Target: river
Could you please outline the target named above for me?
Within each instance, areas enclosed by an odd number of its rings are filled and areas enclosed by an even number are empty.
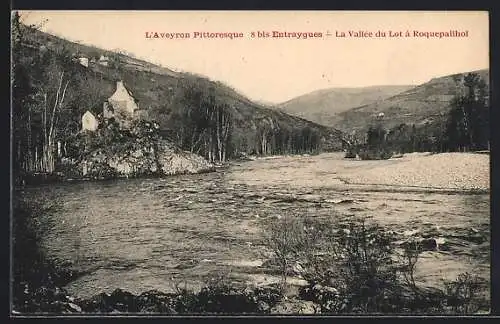
[[[274,218],[287,215],[307,215],[315,217],[366,216],[386,227],[402,233],[414,230],[432,233],[451,242],[453,248],[446,251],[430,251],[423,254],[417,266],[418,280],[428,285],[439,285],[443,278],[452,279],[463,270],[482,275],[489,281],[489,239],[484,242],[469,242],[456,233],[473,230],[489,236],[490,194],[475,194],[426,190],[396,190],[391,187],[347,185],[331,174],[318,174],[311,171],[310,157],[301,157],[295,161],[304,172],[310,172],[317,184],[287,176],[287,165],[280,159],[235,163],[228,168],[205,174],[176,176],[152,179],[135,179],[94,182],[62,183],[26,188],[24,194],[30,197],[56,203],[56,209],[44,215],[41,221],[44,226],[43,245],[49,257],[57,262],[68,263],[77,270],[85,270],[87,274],[70,283],[66,288],[74,295],[85,297],[120,288],[136,293],[152,289],[171,291],[176,284],[198,287],[205,279],[222,273],[237,282],[260,284],[274,277],[262,273],[258,266],[269,256],[263,245],[262,234],[267,222]],[[278,168],[283,176],[281,181],[259,179],[259,168],[267,170]],[[249,182],[252,174],[257,175]]]

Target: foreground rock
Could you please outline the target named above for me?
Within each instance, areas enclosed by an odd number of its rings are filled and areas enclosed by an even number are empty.
[[[238,290],[227,287],[206,287],[197,293],[182,291],[168,294],[153,290],[136,295],[118,288],[110,294],[103,292],[88,299],[76,299],[67,295],[65,291],[59,288],[56,294],[53,289],[44,288],[44,295],[40,298],[40,294],[32,295],[24,305],[15,305],[14,314],[35,313],[53,314],[70,313],[151,313],[172,314],[216,314],[220,313],[229,314],[262,314],[271,313],[283,296],[273,287],[261,288],[247,288],[243,290]]]

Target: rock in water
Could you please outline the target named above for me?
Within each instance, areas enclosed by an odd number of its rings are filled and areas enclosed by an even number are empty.
[[[158,147],[158,162],[161,166],[162,172],[167,175],[182,174],[193,174],[213,171],[215,170],[215,166],[199,155],[181,150],[166,141],[161,141]]]
[[[77,305],[72,303],[68,303],[68,306],[73,310],[77,312],[82,312],[82,311],[81,307]]]
[[[422,239],[419,243],[419,245],[422,251],[433,251],[437,250],[438,244],[436,240],[437,239],[430,238],[432,239]]]
[[[309,301],[297,300],[291,300],[287,301],[282,301],[273,307],[270,311],[271,314],[317,314],[316,306],[313,302]]]

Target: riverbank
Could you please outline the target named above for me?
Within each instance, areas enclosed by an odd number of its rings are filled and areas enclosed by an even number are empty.
[[[387,164],[382,163],[373,167],[368,163],[366,168],[358,169],[354,172],[347,172],[339,176],[347,183],[352,184],[370,184],[427,188],[459,190],[489,190],[490,186],[490,157],[486,154],[464,153],[441,153],[437,154],[425,153],[409,153],[396,160],[387,161]],[[393,161],[397,161],[397,163],[390,163]]]
[[[409,153],[400,158],[377,161],[344,159],[345,153],[338,152],[336,153],[325,153],[318,155],[292,157],[286,156],[273,159],[249,161],[248,165],[240,167],[242,171],[233,177],[234,181],[241,181],[254,184],[263,185],[281,184],[296,187],[308,186],[313,188],[334,187],[345,187],[345,185],[387,186],[405,188],[418,188],[430,190],[467,191],[475,191],[484,192],[490,190],[490,158],[488,154],[463,153],[441,153],[437,154],[425,153]],[[308,167],[304,168],[305,163]]]

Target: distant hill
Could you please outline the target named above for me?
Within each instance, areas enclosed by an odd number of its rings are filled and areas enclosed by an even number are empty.
[[[352,108],[381,101],[392,96],[410,89],[414,87],[409,85],[388,85],[384,86],[375,86],[355,88],[334,88],[318,90],[292,99],[283,103],[276,105],[275,108],[290,114],[301,117],[314,122],[328,126],[332,126],[337,120],[336,115]]]
[[[138,101],[139,107],[146,110],[150,118],[159,122],[160,128],[167,133],[175,121],[171,117],[174,110],[182,109],[184,103],[184,94],[191,89],[210,89],[215,95],[216,101],[230,107],[234,128],[232,136],[236,142],[242,139],[248,142],[244,150],[251,154],[253,141],[263,141],[259,137],[262,129],[285,130],[289,133],[299,134],[303,131],[307,132],[311,129],[321,135],[326,148],[330,150],[339,150],[342,144],[342,133],[332,128],[323,126],[304,119],[271,109],[265,105],[254,102],[223,83],[210,80],[204,76],[188,73],[182,73],[135,58],[126,53],[118,53],[72,42],[37,30],[32,30],[27,34],[25,46],[29,56],[36,57],[45,52],[66,52],[73,57],[72,71],[74,76],[68,89],[67,98],[75,98],[72,108],[71,121],[65,121],[66,124],[71,124],[78,127],[82,115],[87,109],[99,114],[102,109],[102,102],[115,91],[116,81],[123,80],[125,85]],[[88,60],[90,66],[84,67],[76,60],[83,57]],[[108,65],[99,64],[101,56],[108,61]]]
[[[467,72],[445,76],[434,78],[427,82],[385,99],[343,111],[336,115],[332,122],[333,126],[345,131],[365,129],[371,124],[380,113],[383,113],[382,123],[387,129],[404,123],[419,126],[438,123],[445,119],[450,107],[450,100],[457,94],[465,88],[461,83],[463,77]],[[477,73],[489,84],[489,71],[485,69],[484,70],[472,71]]]

